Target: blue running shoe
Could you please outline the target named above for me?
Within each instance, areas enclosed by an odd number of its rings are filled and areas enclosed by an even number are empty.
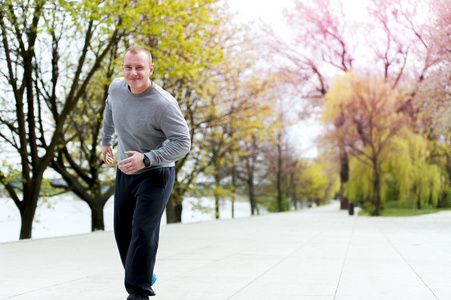
[[[151,286],[153,286],[157,279],[157,278],[156,274],[153,274],[152,279]]]

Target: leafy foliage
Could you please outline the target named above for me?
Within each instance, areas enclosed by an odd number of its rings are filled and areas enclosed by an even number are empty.
[[[431,165],[428,161],[429,156],[428,143],[426,139],[420,135],[412,132],[409,123],[409,119],[398,110],[401,95],[392,90],[382,82],[378,82],[373,79],[366,79],[356,78],[355,74],[350,73],[337,80],[326,96],[326,109],[323,116],[325,120],[334,120],[339,113],[345,116],[342,126],[334,128],[333,134],[334,138],[346,141],[346,145],[352,150],[351,169],[351,175],[345,191],[351,201],[363,203],[368,202],[376,214],[379,207],[383,207],[386,201],[398,199],[400,203],[415,201],[419,209],[423,206],[437,206],[438,200],[443,189],[443,180],[440,170],[437,165]]]
[[[20,211],[22,222],[20,238],[31,238],[32,223],[40,194],[44,173],[52,161],[56,152],[63,147],[62,136],[67,119],[84,94],[92,79],[103,64],[106,56],[123,35],[126,28],[123,23],[123,16],[129,12],[128,1],[37,1],[8,0],[1,3],[0,20],[2,38],[0,60],[6,68],[1,74],[0,84],[3,90],[2,101],[8,104],[0,114],[0,122],[2,129],[0,136],[19,157],[20,165],[21,187],[17,188],[4,180],[10,176],[2,166],[0,175],[7,191]]]

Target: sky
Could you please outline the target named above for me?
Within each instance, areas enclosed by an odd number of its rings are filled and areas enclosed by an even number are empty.
[[[294,0],[226,0],[232,10],[237,12],[237,17],[244,22],[258,21],[261,20],[267,23],[271,23],[275,26],[284,26],[283,15],[283,9],[294,7]],[[311,120],[300,121],[291,127],[288,133],[288,137],[289,141],[294,143],[299,153],[303,157],[315,158],[318,154],[318,150],[315,144],[315,140],[322,132],[322,128],[318,120]],[[364,18],[365,12],[365,6],[368,0],[341,0],[345,13],[350,17],[356,20]],[[307,1],[315,1],[313,0],[304,0]]]
[[[249,22],[262,20],[267,23],[279,24],[275,26],[283,26],[283,16],[282,12],[284,8],[287,8],[293,5],[293,0],[279,0],[275,1],[263,0],[227,0],[232,10],[237,12],[238,18],[245,22]],[[307,122],[300,122],[292,126],[288,132],[288,140],[295,145],[300,155],[304,157],[317,157],[318,152],[314,142],[321,132],[321,128],[315,121],[311,120]]]
[[[280,22],[282,19],[282,13],[283,9],[293,7],[294,0],[226,0],[231,8],[237,11],[241,18],[248,21],[261,19],[266,21],[270,21],[276,23]],[[353,18],[358,19],[363,17],[365,6],[368,0],[341,0],[345,11]],[[310,2],[315,0],[306,0]]]
[[[230,6],[233,10],[237,10],[238,14],[245,20],[255,20],[261,18],[264,20],[272,20],[276,21],[281,19],[282,13],[283,8],[292,6],[293,0],[279,0],[275,1],[263,0],[227,0]]]

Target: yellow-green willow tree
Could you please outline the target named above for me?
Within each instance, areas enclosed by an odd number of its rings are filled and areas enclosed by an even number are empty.
[[[336,173],[328,174],[326,168],[327,165],[319,160],[317,161],[309,162],[305,162],[305,165],[298,176],[299,194],[307,200],[307,201],[316,203],[318,205],[324,204],[328,200],[330,200],[339,189],[339,179]]]
[[[388,195],[396,195],[399,204],[420,209],[425,206],[429,206],[436,207],[443,188],[444,179],[441,171],[438,165],[429,163],[429,147],[427,139],[420,135],[407,131],[403,136],[395,140],[391,151],[387,154],[386,163],[387,173],[391,175],[395,180],[391,182],[387,179],[387,183],[384,188]],[[396,189],[394,193],[389,190],[394,188]]]
[[[381,78],[394,89],[405,88],[410,96],[404,98],[403,110],[410,115],[413,122],[417,121],[418,132],[436,128],[423,128],[422,113],[437,104],[446,105],[443,101],[423,101],[419,96],[425,81],[436,81],[434,74],[437,67],[443,68],[446,74],[450,74],[449,63],[450,50],[449,26],[451,19],[449,12],[450,0],[376,0],[362,1],[362,8],[366,6],[367,12],[364,18],[354,19],[351,14],[356,11],[348,9],[345,1],[335,0],[302,1],[295,0],[290,7],[285,10],[286,27],[282,35],[274,33],[272,25],[267,28],[268,46],[276,58],[283,56],[278,66],[283,73],[289,73],[297,79],[293,82],[299,89],[299,94],[311,104],[315,104],[327,93],[334,77],[352,70],[370,73]],[[337,143],[335,155],[341,164],[340,176],[342,185],[346,183],[350,175],[347,148],[344,144]],[[335,122],[337,129],[341,126],[342,117],[337,114]],[[346,208],[347,201],[345,197],[341,197],[341,208]],[[447,159],[441,155],[445,152],[440,150],[435,153],[440,156],[440,162]]]
[[[428,154],[428,141],[420,135],[404,130],[402,134],[394,138],[388,150],[383,153],[381,168],[381,206],[388,202],[396,202],[398,207],[411,208],[436,207],[442,191],[444,180],[440,168],[435,164],[431,164],[427,162]],[[374,177],[373,173],[370,167],[355,157],[351,157],[351,174],[349,182],[346,186],[346,192],[349,198],[354,202],[364,203],[374,192],[374,187],[371,183]]]
[[[380,215],[381,199],[382,166],[384,154],[389,150],[394,138],[401,134],[407,119],[405,115],[397,112],[401,101],[401,95],[381,80],[367,76],[359,76],[349,71],[345,76],[337,77],[325,97],[326,101],[323,116],[325,121],[335,120],[337,114],[343,114],[344,118],[343,125],[332,132],[334,141],[345,141],[345,145],[354,153],[354,157],[372,169],[372,189],[370,197],[370,201],[374,208],[373,215]]]
[[[345,190],[350,200],[356,202],[369,202],[373,215],[378,215],[385,201],[394,200],[406,205],[410,203],[414,204],[419,208],[426,205],[436,206],[442,189],[442,175],[438,166],[429,164],[427,160],[429,156],[426,139],[412,131],[410,123],[411,119],[400,109],[403,95],[392,89],[384,82],[375,78],[348,73],[344,76],[337,78],[325,98],[326,102],[323,119],[326,123],[334,120],[336,114],[342,114],[344,118],[343,126],[331,132],[330,139],[344,141],[351,151],[351,175]]]

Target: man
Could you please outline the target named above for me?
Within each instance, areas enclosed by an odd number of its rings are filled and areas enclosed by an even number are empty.
[[[116,79],[111,83],[105,109],[102,133],[102,149],[103,159],[106,164],[111,165],[114,159],[112,144],[114,132],[118,133],[117,153],[119,162],[116,177],[114,208],[114,232],[121,259],[125,270],[125,287],[129,294],[128,300],[143,299],[156,295],[151,286],[158,245],[161,218],[173,187],[175,177],[174,162],[183,157],[189,152],[191,144],[188,127],[176,100],[168,93],[149,79],[154,69],[151,53],[147,48],[135,45],[127,49],[123,58],[122,68],[124,77]]]

